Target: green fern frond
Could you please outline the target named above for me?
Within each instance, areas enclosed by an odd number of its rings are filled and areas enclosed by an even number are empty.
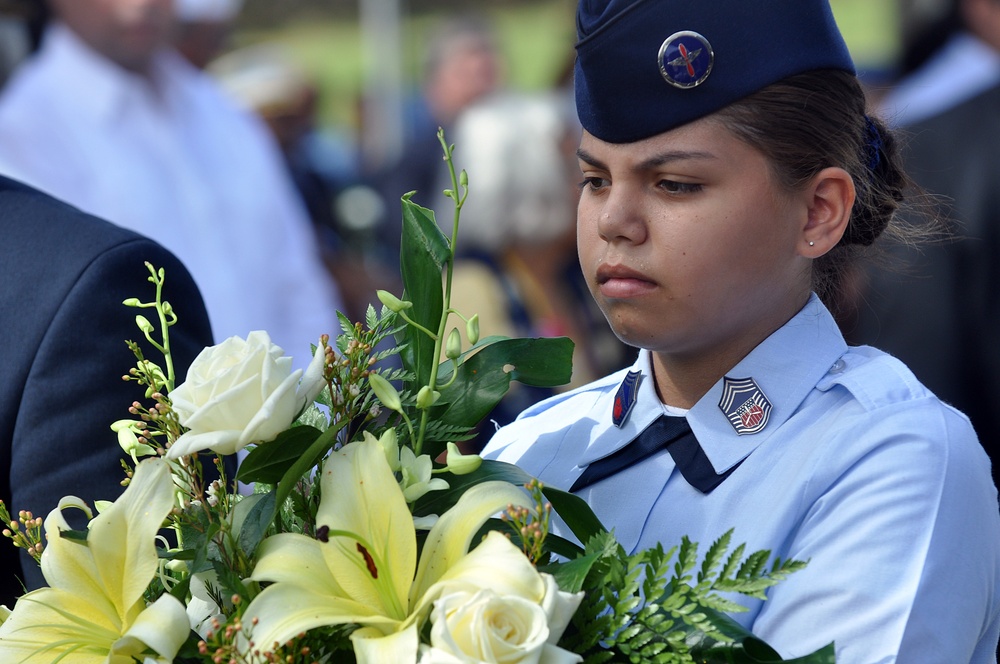
[[[731,538],[734,531],[730,529],[716,540],[710,547],[703,561],[697,580],[699,584],[713,577],[716,569],[721,563],[729,547]]]

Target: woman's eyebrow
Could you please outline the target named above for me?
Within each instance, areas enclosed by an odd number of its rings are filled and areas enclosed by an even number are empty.
[[[636,165],[634,170],[652,170],[674,161],[687,160],[717,159],[716,155],[709,152],[681,150],[671,150],[651,156]],[[580,147],[576,154],[581,161],[602,170],[607,170],[607,166],[600,160]]]

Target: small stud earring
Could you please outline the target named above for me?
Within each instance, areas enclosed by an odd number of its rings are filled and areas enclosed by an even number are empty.
[[[809,241],[808,244],[811,247],[815,246],[815,242],[813,241]]]

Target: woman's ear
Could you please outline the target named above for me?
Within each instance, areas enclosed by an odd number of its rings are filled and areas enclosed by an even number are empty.
[[[840,240],[847,229],[856,195],[853,179],[847,171],[838,167],[829,167],[816,174],[804,191],[808,210],[807,220],[802,230],[799,249],[800,255],[810,258],[818,258],[832,249]]]

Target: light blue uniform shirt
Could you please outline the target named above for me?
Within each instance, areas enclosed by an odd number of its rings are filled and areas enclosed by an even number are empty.
[[[732,616],[787,657],[805,655],[835,640],[839,664],[949,664],[994,662],[1000,626],[1000,512],[987,458],[966,416],[937,400],[900,361],[869,347],[848,348],[827,308],[814,295],[803,309],[726,374],[732,379],[753,378],[772,405],[768,423],[759,433],[739,435],[718,405],[724,389],[721,380],[686,414],[691,427],[717,473],[741,465],[707,496],[685,482],[666,450],[579,492],[630,552],[662,542],[668,548],[687,535],[704,550],[728,529],[735,527],[733,544],[747,542],[747,552],[769,548],[774,556],[809,561],[808,566],[770,590],[767,602],[738,597],[750,611]],[[654,387],[649,351],[642,351],[632,370],[642,371],[635,407],[620,429],[611,422],[614,397],[626,370],[535,405],[496,433],[482,455],[517,464],[547,484],[567,490],[588,464],[623,447],[664,411]]]

